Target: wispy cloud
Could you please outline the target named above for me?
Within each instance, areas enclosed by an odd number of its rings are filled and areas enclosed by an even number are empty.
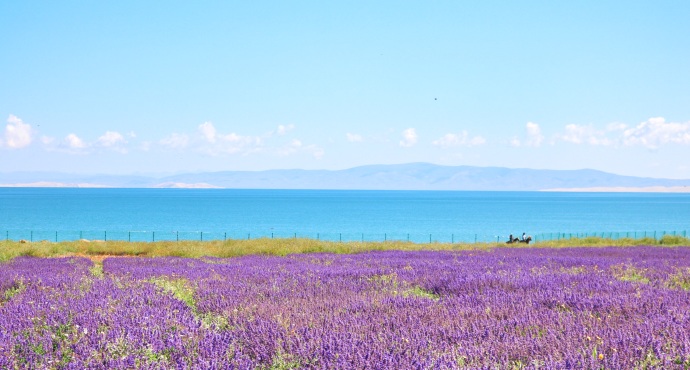
[[[348,142],[356,143],[357,142],[361,142],[363,141],[363,137],[361,135],[352,133],[346,133],[346,138]]]
[[[690,122],[682,123],[668,122],[662,117],[655,117],[643,122],[634,127],[624,129],[622,133],[622,140],[625,145],[640,145],[651,149],[655,149],[662,145],[671,143],[685,145],[690,145]]]
[[[277,149],[278,155],[283,156],[288,156],[297,153],[307,153],[316,159],[322,158],[325,152],[323,148],[314,144],[306,145],[299,139],[293,139],[287,144],[282,147]]]
[[[240,153],[247,154],[247,153],[261,150],[263,143],[263,139],[258,136],[250,136],[240,135],[234,132],[226,134],[219,133],[212,122],[205,122],[199,126],[198,130],[207,144],[201,147],[202,151],[210,155]]]
[[[182,149],[186,148],[189,144],[190,140],[189,136],[185,134],[173,133],[162,139],[158,143],[164,147],[172,149]]]
[[[214,125],[210,122],[204,122],[198,126],[198,129],[207,142],[211,143],[215,143],[216,141],[216,135],[217,133]]]
[[[120,133],[116,131],[107,131],[93,141],[87,141],[75,133],[71,133],[65,136],[62,140],[58,142],[52,137],[44,136],[41,139],[45,149],[51,151],[58,151],[73,154],[90,154],[102,151],[114,151],[124,154],[128,153],[128,140]],[[131,138],[133,133],[127,134]]]
[[[65,138],[63,142],[68,149],[78,149],[76,150],[88,148],[87,147],[88,145],[80,138],[75,134],[73,133],[69,133]]]
[[[690,145],[690,122],[686,123],[667,122],[663,117],[653,117],[632,127],[622,123],[613,123],[608,125],[603,129],[598,129],[591,125],[566,124],[563,132],[554,135],[554,141],[561,141],[579,145],[606,146],[640,146],[652,149],[656,149],[667,144]]]
[[[173,133],[159,140],[158,144],[161,148],[192,151],[215,157],[219,156],[236,155],[246,156],[258,153],[283,157],[296,153],[309,153],[317,159],[324,155],[324,148],[314,144],[305,144],[299,139],[294,137],[292,133],[296,126],[294,124],[278,125],[275,129],[256,135],[248,135],[235,132],[224,132],[212,122],[206,121],[196,127],[196,133]]]
[[[537,124],[532,122],[528,122],[525,126],[526,136],[522,139],[515,137],[510,140],[510,145],[517,147],[521,146],[534,147],[540,147],[545,137],[542,134],[540,126]]]
[[[55,138],[48,136],[42,136],[40,139],[41,143],[44,145],[51,145],[55,142]]]
[[[245,156],[257,153],[265,153],[282,157],[298,153],[308,153],[316,159],[321,158],[325,152],[323,148],[314,144],[305,144],[300,139],[292,137],[291,133],[295,128],[295,124],[278,125],[276,129],[260,135],[244,135],[233,132],[229,133],[221,133],[212,122],[205,122],[198,126],[200,141],[193,141],[187,137],[179,134],[168,136],[159,143],[170,148],[174,147],[181,148],[189,146],[207,155],[213,156],[230,155],[235,154]]]
[[[6,147],[12,149],[18,149],[23,148],[31,144],[32,140],[33,132],[31,125],[25,123],[19,118],[10,114],[8,118],[3,137],[0,137],[0,147]]]
[[[403,138],[399,143],[400,146],[405,147],[411,147],[415,145],[417,143],[418,139],[418,135],[415,129],[413,128],[407,128],[409,129],[405,129],[402,133]]]
[[[555,135],[555,140],[558,140],[575,144],[587,144],[595,146],[607,146],[614,145],[615,141],[607,136],[607,131],[597,129],[590,125],[569,124],[565,126],[565,131]]]
[[[470,137],[469,133],[465,130],[464,130],[457,134],[453,133],[449,133],[438,139],[432,142],[433,145],[445,148],[461,146],[467,146],[469,147],[482,145],[486,143],[486,139],[480,136]]]
[[[287,134],[287,133],[295,128],[294,124],[289,124],[287,125],[279,125],[276,130],[276,133],[280,136]]]
[[[544,139],[544,136],[542,135],[540,126],[537,124],[529,121],[526,125],[526,129],[528,138],[525,144],[528,146],[539,147]]]
[[[124,146],[128,143],[127,142],[123,135],[118,132],[114,131],[106,131],[106,133],[98,138],[95,143],[95,146],[114,150],[122,153],[126,153],[128,149]]]
[[[297,139],[293,139],[291,142],[281,148],[278,149],[278,151],[279,155],[283,156],[287,156],[298,151],[302,146],[303,145],[301,141]]]

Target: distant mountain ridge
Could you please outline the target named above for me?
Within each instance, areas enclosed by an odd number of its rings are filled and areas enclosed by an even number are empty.
[[[445,166],[426,163],[411,163],[394,165],[370,165],[341,170],[299,170],[229,171],[180,174],[160,177],[115,175],[79,175],[49,172],[26,172],[0,173],[0,186],[89,187],[156,188],[166,187],[185,188],[243,188],[266,189],[316,189],[369,190],[463,190],[508,191],[577,190],[598,189],[603,192],[607,189],[671,189],[690,192],[690,179],[661,179],[618,175],[590,169],[574,170],[555,170],[517,169],[497,167]]]

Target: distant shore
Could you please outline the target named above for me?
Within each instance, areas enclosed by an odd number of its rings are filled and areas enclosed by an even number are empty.
[[[686,193],[690,193],[690,186],[659,186],[637,187],[617,187],[586,187],[564,188],[556,188],[537,190],[543,192],[569,192],[592,193]],[[71,183],[49,182],[32,182],[29,183],[0,184],[0,188],[17,188],[21,187],[28,188],[118,188],[120,187],[89,183]],[[166,188],[185,189],[233,189],[221,187],[206,183],[193,183],[169,182],[144,187],[154,189]],[[367,190],[365,189],[349,189],[352,190]],[[331,189],[321,189],[325,191]],[[456,190],[459,191],[467,191],[465,190]]]
[[[629,193],[690,193],[690,186],[672,186],[668,187],[664,186],[651,186],[649,187],[599,187],[577,188],[564,188],[544,189],[543,192],[606,192]]]
[[[72,183],[50,182],[32,182],[29,183],[0,184],[0,188],[16,188],[20,187],[25,188],[118,188],[120,187],[90,183]],[[220,187],[206,183],[191,183],[169,182],[165,183],[162,183],[151,186],[144,187],[153,189],[162,188],[189,189],[223,189]]]
[[[198,188],[247,189],[361,190],[450,191],[547,191],[590,192],[669,192],[680,193],[690,192],[690,179],[672,179],[621,175],[590,169],[568,170],[464,166],[447,166],[428,163],[406,163],[385,165],[367,165],[335,170],[315,169],[230,170],[206,172],[184,172],[173,174],[84,174],[37,171],[15,172],[0,172],[0,187],[23,187],[90,188],[95,187],[130,188]]]

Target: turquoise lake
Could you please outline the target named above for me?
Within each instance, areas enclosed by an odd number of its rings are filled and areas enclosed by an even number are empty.
[[[190,189],[87,189],[65,188],[0,188],[0,235],[8,239],[55,240],[92,239],[125,240],[240,239],[266,237],[305,237],[328,240],[410,240],[419,242],[438,241],[492,241],[506,239],[509,234],[519,235],[523,232],[544,239],[564,235],[602,233],[612,237],[655,235],[660,236],[664,233],[688,233],[690,229],[690,194],[630,193],[469,192],[461,191],[377,191]]]

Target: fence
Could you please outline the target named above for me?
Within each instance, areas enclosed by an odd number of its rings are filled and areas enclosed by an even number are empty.
[[[313,233],[241,232],[235,231],[231,232],[223,231],[217,232],[195,231],[57,231],[33,230],[4,230],[4,240],[21,241],[49,241],[53,242],[72,241],[84,239],[92,240],[141,242],[174,241],[242,240],[263,238],[272,239],[303,238],[336,242],[368,242],[407,241],[417,243],[487,243],[507,241],[508,235],[457,233],[377,233]],[[637,239],[642,238],[651,238],[658,240],[667,235],[687,237],[688,231],[642,231],[620,232],[540,233],[531,235],[533,242],[595,237],[615,240],[625,238]]]
[[[629,239],[652,238],[658,240],[667,235],[687,237],[688,233],[687,229],[682,231],[644,231],[622,232],[601,232],[579,233],[542,233],[533,237],[535,241],[543,241],[564,240],[578,238],[582,238],[595,237],[615,240],[627,238]]]

